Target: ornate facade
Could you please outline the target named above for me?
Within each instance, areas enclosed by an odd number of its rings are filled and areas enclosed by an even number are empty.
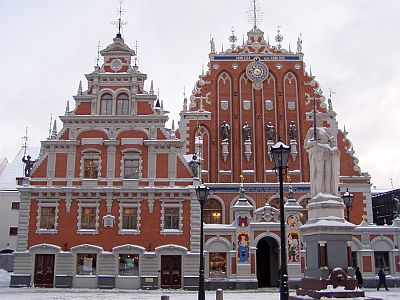
[[[135,55],[119,33],[111,44],[100,52],[105,63],[86,76],[89,85],[86,91],[79,87],[72,112],[67,105],[65,115],[60,117],[64,127],[42,142],[41,153],[34,166],[31,177],[26,179],[19,189],[21,196],[17,250],[11,286],[25,285],[67,287],[134,288],[197,288],[200,243],[204,243],[206,266],[206,283],[209,288],[252,288],[277,285],[280,240],[279,217],[279,187],[269,149],[279,138],[292,148],[285,188],[288,265],[290,282],[295,285],[304,273],[306,245],[302,242],[299,227],[307,221],[307,204],[310,198],[310,168],[304,144],[308,130],[314,125],[327,127],[333,144],[340,152],[340,193],[347,189],[356,196],[349,220],[356,224],[363,223],[355,229],[349,261],[359,265],[367,276],[374,277],[376,264],[385,263],[393,276],[399,273],[399,257],[395,247],[398,243],[398,227],[384,228],[369,225],[372,221],[370,175],[361,172],[351,143],[346,137],[347,132],[339,130],[331,100],[325,98],[314,76],[305,71],[300,38],[295,53],[281,48],[278,32],[276,47],[265,41],[263,32],[255,26],[247,34],[247,41],[241,46],[232,45],[230,49],[217,53],[212,39],[207,73],[200,76],[189,99],[184,99],[178,130],[166,128],[167,112],[151,87],[147,92],[144,84],[147,77],[132,61]],[[211,188],[205,207],[205,238],[200,242],[200,206],[196,198],[195,188],[201,180]]]

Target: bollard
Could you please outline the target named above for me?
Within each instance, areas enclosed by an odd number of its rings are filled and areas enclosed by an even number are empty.
[[[216,300],[223,300],[223,290],[221,289],[217,289],[216,292]]]
[[[161,295],[161,300],[169,300],[170,299],[169,295]]]

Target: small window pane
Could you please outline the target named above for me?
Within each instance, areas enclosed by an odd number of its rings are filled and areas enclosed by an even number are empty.
[[[137,229],[137,208],[129,208],[126,207],[122,208],[122,229],[129,229],[133,230]]]
[[[124,178],[129,179],[138,179],[139,177],[139,159],[137,158],[135,159],[125,159],[124,162]]]
[[[81,229],[96,229],[96,207],[82,207],[81,210]]]
[[[139,274],[139,255],[137,254],[120,254],[119,257],[119,275],[122,276],[138,276]]]
[[[82,254],[77,254],[77,258],[76,273],[78,275],[96,275],[96,264],[97,254],[88,253],[84,253]]]
[[[52,230],[55,229],[55,207],[42,207],[40,213],[40,229]]]
[[[19,210],[20,203],[18,202],[12,202],[12,210]]]
[[[164,208],[164,229],[179,229],[179,208]]]
[[[108,94],[106,94],[102,96],[101,103],[101,114],[104,115],[111,115],[112,113],[112,96]]]
[[[10,227],[9,230],[9,236],[16,236],[18,233],[18,227]]]
[[[128,113],[129,102],[129,98],[128,95],[124,94],[119,94],[117,100],[117,115],[127,115]]]
[[[98,174],[99,160],[97,159],[84,159],[84,178],[90,178],[94,179],[98,178]]]
[[[204,222],[207,224],[222,224],[222,207],[219,201],[215,199],[208,199],[205,204],[204,207]]]

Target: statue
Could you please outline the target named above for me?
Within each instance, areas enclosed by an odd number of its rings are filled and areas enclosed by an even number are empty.
[[[249,122],[245,122],[244,126],[242,127],[243,133],[244,138],[245,142],[248,141],[250,141],[250,127],[248,123]]]
[[[230,125],[224,121],[223,122],[222,126],[221,124],[221,129],[222,137],[224,141],[227,140],[228,140],[230,132]]]
[[[274,135],[274,127],[271,122],[267,122],[269,123],[266,126],[267,132],[267,136],[268,140],[273,141]]]
[[[191,169],[192,174],[193,178],[198,178],[199,168],[200,162],[197,158],[197,155],[195,154],[193,154],[192,159],[189,163],[189,166]]]
[[[289,127],[289,134],[290,140],[296,140],[296,130],[297,132],[296,126],[294,122],[295,121],[291,121]]]
[[[31,160],[31,156],[29,154],[25,159],[25,155],[22,159],[22,162],[25,163],[24,174],[25,172],[25,177],[30,177],[31,175],[32,169],[35,162]]]
[[[320,193],[330,194],[338,197],[339,175],[339,150],[333,143],[334,141],[333,136],[330,135],[328,129],[324,127],[311,127],[308,131],[305,140],[304,146],[308,152],[310,169],[311,196],[314,197]]]
[[[215,53],[215,43],[213,38],[211,38],[210,41],[210,51],[211,53]]]

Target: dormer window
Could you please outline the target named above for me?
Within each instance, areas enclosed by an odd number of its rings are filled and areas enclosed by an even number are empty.
[[[101,102],[100,113],[103,115],[111,115],[112,113],[113,102],[112,95],[108,94],[104,94],[101,98]]]
[[[129,110],[129,98],[127,94],[119,94],[117,97],[117,115],[127,115]]]

